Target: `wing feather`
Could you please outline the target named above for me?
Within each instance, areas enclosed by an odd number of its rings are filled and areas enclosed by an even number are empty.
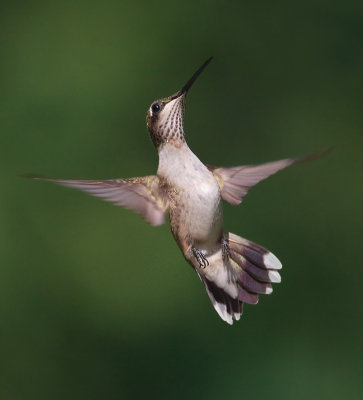
[[[49,181],[64,186],[78,189],[92,195],[139,213],[146,221],[155,226],[160,225],[164,223],[165,215],[168,205],[166,198],[160,188],[158,176],[150,176],[125,179],[97,180],[68,180],[48,178],[33,175],[27,177]]]
[[[261,181],[283,169],[294,164],[309,161],[319,157],[326,153],[330,149],[325,149],[299,158],[290,158],[267,163],[258,165],[249,165],[226,168],[207,165],[208,168],[212,171],[218,182],[221,189],[222,198],[233,205],[237,205],[241,203],[245,195],[248,193],[249,189]]]

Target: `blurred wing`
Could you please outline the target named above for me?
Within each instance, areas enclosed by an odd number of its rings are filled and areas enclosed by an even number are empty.
[[[212,171],[218,182],[221,189],[222,198],[233,205],[237,205],[241,203],[244,197],[248,192],[249,189],[261,181],[281,170],[289,166],[297,163],[309,161],[317,158],[326,153],[330,149],[324,149],[306,156],[298,158],[291,158],[263,164],[259,165],[251,165],[226,168],[220,168],[207,165],[208,168]]]
[[[156,226],[164,223],[165,212],[168,206],[166,201],[160,190],[158,176],[153,176],[141,177],[126,179],[98,180],[67,180],[47,178],[39,176],[27,176],[32,178],[45,180],[56,183],[60,185],[75,188],[101,198],[105,200],[134,211],[142,215],[144,219],[152,225]]]

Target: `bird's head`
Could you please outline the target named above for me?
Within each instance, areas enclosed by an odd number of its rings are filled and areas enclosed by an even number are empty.
[[[194,74],[184,86],[181,90],[170,96],[153,102],[148,110],[146,118],[147,125],[152,141],[157,148],[166,143],[171,142],[177,144],[185,141],[184,132],[184,116],[185,98],[188,91],[202,71],[212,59],[211,56]]]

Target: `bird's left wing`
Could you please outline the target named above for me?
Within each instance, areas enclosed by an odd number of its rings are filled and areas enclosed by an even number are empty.
[[[221,189],[221,194],[222,198],[233,205],[237,205],[241,203],[245,195],[247,194],[249,189],[261,181],[281,170],[289,166],[294,164],[313,160],[321,156],[331,149],[324,149],[300,158],[290,158],[267,163],[258,165],[251,165],[226,168],[221,168],[208,165],[207,166],[214,175]]]
[[[44,180],[56,183],[60,185],[75,188],[81,190],[98,197],[141,214],[144,219],[152,225],[156,226],[164,223],[165,213],[168,207],[168,201],[160,188],[158,176],[150,176],[125,179],[97,180],[70,180],[56,179],[33,175],[28,175],[27,177]]]

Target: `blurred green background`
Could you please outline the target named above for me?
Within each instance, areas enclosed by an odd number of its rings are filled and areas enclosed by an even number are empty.
[[[240,399],[361,399],[362,302],[361,297],[362,264],[363,36],[363,6],[361,1],[254,2],[196,1],[173,2],[74,1],[8,1],[1,4],[0,23],[1,40],[0,159],[2,187],[0,199],[0,323],[1,345],[0,398],[6,400],[29,399]],[[242,320],[230,327],[218,318],[198,278],[184,260],[167,227],[151,228],[138,215],[73,190],[19,178],[15,175],[28,172],[63,178],[84,179],[140,176],[156,173],[157,155],[145,128],[145,114],[152,100],[176,92],[209,55],[216,56],[188,95],[185,127],[190,148],[205,162],[223,166],[262,162],[304,154],[334,144],[334,151],[320,160],[285,170],[252,190],[241,207],[225,206],[225,228],[270,248],[284,262],[283,280],[272,296],[261,297],[259,306],[246,306]]]

